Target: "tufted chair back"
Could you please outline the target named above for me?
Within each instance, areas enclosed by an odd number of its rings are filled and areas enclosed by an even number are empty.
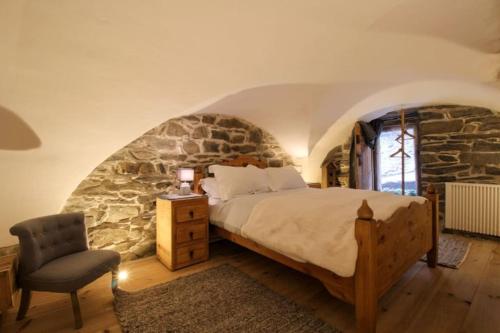
[[[20,261],[19,268],[21,274],[29,274],[35,271],[44,264],[54,259],[77,252],[88,250],[88,245],[83,213],[71,213],[67,214],[60,214],[36,218],[19,223],[10,228],[10,233],[15,236],[19,236],[20,248]]]

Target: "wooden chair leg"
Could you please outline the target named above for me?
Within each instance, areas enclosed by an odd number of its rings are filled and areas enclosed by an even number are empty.
[[[71,291],[71,298],[73,311],[75,324],[75,329],[79,329],[83,326],[80,308],[79,302],[77,294],[77,291],[73,291],[72,293]]]
[[[111,272],[112,272],[111,288],[113,293],[118,289],[118,281],[119,266],[117,266],[113,268]]]
[[[31,299],[31,290],[24,288],[22,288],[21,301],[16,320],[22,320],[25,316],[29,308]]]

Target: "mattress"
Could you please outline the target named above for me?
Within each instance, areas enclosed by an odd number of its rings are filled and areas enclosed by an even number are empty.
[[[303,193],[306,195],[312,191],[318,191],[318,189],[308,188],[302,188],[275,192],[270,192],[248,195],[241,195],[227,201],[217,200],[210,200],[209,213],[211,224],[218,226],[230,232],[241,235],[241,229],[248,219],[255,206],[260,202],[268,198],[292,194],[293,193]]]

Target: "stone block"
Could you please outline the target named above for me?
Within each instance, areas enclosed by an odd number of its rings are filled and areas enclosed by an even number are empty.
[[[234,145],[236,146],[232,146],[231,149],[233,151],[238,152],[242,154],[247,154],[252,152],[256,152],[256,146],[252,145]]]
[[[471,133],[475,132],[478,128],[479,127],[475,124],[466,124],[463,129],[463,132],[466,133]]]
[[[452,175],[446,175],[436,176],[432,175],[422,174],[422,182],[439,183],[452,182],[456,180],[456,177]]]
[[[459,155],[459,158],[462,163],[470,163],[474,165],[498,164],[500,164],[500,152],[464,152]]]
[[[145,240],[135,245],[130,248],[130,251],[138,257],[143,257],[149,254],[151,254],[150,255],[155,253],[156,242],[153,240]]]
[[[448,162],[458,162],[458,160],[456,156],[452,155],[439,154],[438,157],[441,161]]]
[[[144,163],[140,163],[138,169],[138,174],[141,175],[150,175],[156,173],[156,170],[153,164],[149,162],[142,162]]]
[[[179,124],[174,122],[170,122],[166,130],[167,135],[171,136],[180,137],[185,136],[183,135],[188,135],[189,133],[184,127]]]
[[[218,142],[206,140],[203,143],[204,152],[209,152],[207,153],[214,152],[219,152],[220,150],[220,145]]]
[[[170,188],[174,184],[170,181],[162,181],[164,182],[159,182],[155,184],[155,188],[159,190],[163,190],[164,191]]]
[[[268,160],[268,166],[271,167],[283,167],[283,162],[282,160],[270,159],[272,160]]]
[[[462,130],[464,123],[462,119],[453,119],[455,120],[437,121],[427,121],[421,122],[420,126],[420,130],[422,135],[431,134],[445,133],[458,132]]]
[[[500,175],[500,164],[495,166],[491,166],[487,165],[485,168],[485,173],[489,175]]]
[[[453,173],[460,171],[468,170],[471,166],[468,164],[458,164],[454,165],[445,166],[431,167],[426,167],[422,168],[422,174],[441,175]]]
[[[150,160],[154,159],[157,155],[157,153],[153,151],[145,149],[141,150],[130,150],[129,152],[131,156],[137,160]]]
[[[115,168],[115,172],[118,174],[137,174],[139,169],[138,164],[132,162],[126,161],[122,161],[117,164]]]
[[[222,148],[221,147],[222,152],[226,154],[231,152],[231,146],[230,148],[229,144],[225,143],[223,143]]]
[[[186,154],[195,154],[200,152],[200,148],[197,143],[191,140],[189,140],[183,143],[183,150],[184,150]]]
[[[472,151],[476,151],[491,152],[500,151],[500,142],[492,142],[481,140],[477,140],[473,145]]]
[[[491,110],[485,108],[477,107],[466,107],[464,108],[458,108],[450,110],[449,111],[450,116],[453,118],[476,117],[480,117],[489,116],[493,114]]]
[[[427,144],[422,144],[421,150],[424,152],[444,152],[455,151],[459,152],[470,151],[471,147],[469,144],[455,143],[435,143],[429,144],[425,143]]]
[[[128,236],[128,230],[124,229],[103,227],[102,228],[102,224],[101,227],[96,229],[97,230],[89,234],[93,248],[101,248],[112,245],[121,241],[127,240]]]
[[[263,153],[263,157],[266,158],[271,158],[275,156],[276,154],[272,151],[268,150],[270,151],[266,151]]]
[[[203,115],[202,118],[202,122],[206,124],[214,124],[216,119],[216,117],[211,115]]]
[[[191,136],[194,139],[208,138],[209,134],[209,131],[206,126],[199,126],[194,129]]]
[[[420,121],[430,120],[433,120],[444,119],[444,113],[441,111],[423,111],[418,113]]]
[[[169,153],[165,154],[161,154],[159,158],[164,161],[184,161],[186,160],[188,156],[185,154],[178,154],[172,153]]]
[[[251,131],[250,132],[249,141],[253,143],[260,144],[262,141],[263,135],[261,130],[259,129],[255,129]]]
[[[495,116],[497,117],[491,117],[484,119],[484,120],[480,126],[479,129],[481,131],[500,130],[500,116]]]
[[[108,222],[118,222],[132,218],[137,216],[139,212],[139,207],[135,206],[110,205],[108,210],[107,212],[107,216],[105,216],[105,220]]]
[[[200,122],[200,118],[198,116],[194,115],[190,115],[182,117],[182,119],[189,122],[193,124],[196,124]]]
[[[496,140],[500,140],[500,132],[493,132],[491,133],[467,133],[461,134],[463,133],[455,134],[450,134],[449,139],[465,140],[489,139]]]
[[[230,139],[229,135],[226,131],[212,130],[211,136],[213,139],[217,139],[226,141],[230,141]]]
[[[235,135],[231,136],[230,142],[233,143],[237,144],[239,143],[243,143],[245,139],[245,136],[240,134]]]
[[[225,128],[236,128],[245,129],[245,130],[249,128],[249,125],[238,119],[234,118],[222,118],[224,119],[220,119],[217,123],[218,126]]]
[[[421,154],[420,159],[421,163],[425,163],[423,164],[437,162],[438,160],[437,156],[434,154]]]

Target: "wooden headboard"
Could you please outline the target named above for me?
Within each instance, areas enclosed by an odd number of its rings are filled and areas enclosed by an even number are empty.
[[[249,165],[253,165],[259,168],[267,168],[267,162],[256,158],[255,157],[242,155],[235,158],[231,160],[225,160],[216,164],[221,165],[239,167],[245,167]],[[203,193],[201,186],[200,181],[208,172],[202,167],[195,168],[195,172],[193,184],[193,191],[196,193]]]

